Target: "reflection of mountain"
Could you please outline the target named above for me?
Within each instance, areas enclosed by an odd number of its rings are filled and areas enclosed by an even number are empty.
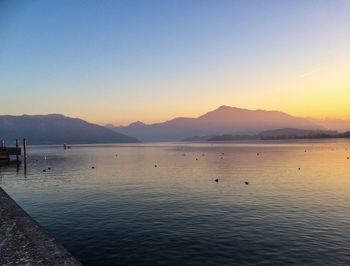
[[[279,128],[290,128],[319,129],[323,128],[317,124],[303,118],[294,117],[284,113],[276,111],[250,110],[226,106],[222,106],[217,109],[201,116],[197,118],[177,118],[161,123],[147,125],[140,122],[133,123],[125,127],[110,127],[119,132],[136,137],[145,141],[166,141],[179,140],[194,136],[218,135],[227,133],[232,134],[256,134],[262,131]]]
[[[89,123],[81,119],[71,118],[61,115],[51,114],[53,115],[39,115],[31,116],[27,115],[19,116],[0,116],[0,138],[10,141],[14,141],[15,138],[27,138],[30,144],[56,144],[69,143],[73,144],[84,143],[109,143],[138,142],[137,139],[118,133],[104,127],[94,124]]]

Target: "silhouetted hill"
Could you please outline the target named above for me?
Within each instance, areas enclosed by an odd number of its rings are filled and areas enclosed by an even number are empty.
[[[342,132],[350,131],[350,119],[336,119],[330,118],[320,119],[316,119],[308,118],[308,120],[314,123],[316,123],[327,129],[336,130]]]
[[[322,130],[309,130],[290,128],[285,128],[281,129],[264,131],[258,134],[254,135],[235,135],[231,134],[217,135],[206,139],[209,141],[223,141],[244,140],[271,140],[294,139],[311,139],[334,138],[345,138],[350,137],[350,132],[340,134],[336,131]]]
[[[224,134],[256,134],[262,131],[280,128],[291,128],[322,129],[322,127],[315,123],[304,118],[294,117],[284,113],[276,111],[254,110],[249,110],[226,106],[222,106],[217,109],[207,113],[197,118],[176,118],[162,123],[158,123],[147,125],[140,122],[133,123],[125,127],[109,127],[117,131],[125,134],[134,136],[144,141],[172,141],[181,140],[193,136],[206,136]]]
[[[310,130],[291,128],[286,128],[282,129],[270,130],[259,133],[258,136],[262,139],[273,139],[294,138],[312,138],[326,136],[334,136],[338,134],[338,132],[336,131],[324,130]]]
[[[123,143],[138,142],[137,138],[130,137],[113,131],[104,127],[95,124],[89,123],[83,120],[76,118],[72,118],[57,114],[52,114],[48,115],[32,115],[12,116],[6,115],[0,116],[0,138],[13,142],[15,138],[26,138],[30,144],[60,144],[64,143],[77,144],[106,143]]]

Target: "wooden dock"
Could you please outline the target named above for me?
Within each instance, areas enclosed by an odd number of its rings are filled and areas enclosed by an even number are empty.
[[[0,143],[0,164],[5,164],[10,162],[11,160],[11,156],[15,156],[15,160],[18,164],[20,162],[19,158],[22,154],[22,150],[19,146],[19,142],[17,138],[16,141],[16,146],[14,147],[6,147],[5,144],[4,140],[1,140]],[[23,139],[23,146],[24,154],[24,158],[25,160],[27,156],[26,153],[26,141],[27,140]]]
[[[14,148],[0,147],[0,160],[10,161],[9,160],[11,155],[20,156],[21,154],[21,148]]]

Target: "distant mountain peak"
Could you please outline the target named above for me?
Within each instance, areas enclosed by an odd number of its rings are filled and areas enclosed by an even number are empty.
[[[221,106],[214,110],[209,112],[209,113],[212,112],[230,111],[239,110],[248,110],[246,109],[240,108],[232,106],[224,105]]]
[[[226,106],[228,105],[223,105],[212,111],[210,111],[203,115],[198,117],[198,119],[203,120],[214,120],[218,121],[221,120],[226,120],[230,118],[232,119],[236,117],[244,115],[248,113],[257,112],[254,110],[250,110],[236,107]]]
[[[131,124],[125,127],[115,127],[114,130],[133,136],[145,141],[174,141],[184,139],[193,136],[199,136],[237,133],[242,134],[255,134],[265,130],[272,130],[278,128],[289,128],[322,129],[322,127],[318,124],[299,117],[295,117],[282,112],[261,110],[252,110],[222,105],[216,109],[196,118],[177,117],[163,122],[151,124],[145,124],[139,121]]]
[[[225,105],[223,105],[219,106],[216,110],[222,110],[236,108],[236,107],[229,106]]]
[[[58,114],[55,113],[51,114],[41,114],[33,115],[23,114],[22,117],[59,117],[63,118],[61,117],[66,117],[66,116],[62,114]]]
[[[10,116],[0,116],[0,137],[10,142],[18,138],[26,138],[30,144],[59,144],[66,143],[74,144],[113,143],[122,143],[139,142],[136,138],[131,137],[95,124],[87,122],[78,118],[73,118],[58,114],[51,114],[47,115],[32,115]]]
[[[137,122],[134,122],[130,124],[129,123],[129,127],[136,127],[145,126],[146,124],[140,121],[135,121]]]

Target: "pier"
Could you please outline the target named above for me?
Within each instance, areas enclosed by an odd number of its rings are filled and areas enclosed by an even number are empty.
[[[11,162],[11,156],[15,156],[15,162],[18,163],[20,162],[19,158],[21,155],[22,151],[20,147],[19,146],[19,141],[20,140],[16,139],[16,143],[15,147],[7,147],[5,146],[5,142],[4,140],[0,140],[0,164],[7,164]],[[26,141],[27,140],[23,139],[23,143],[24,159],[28,158],[27,157],[27,152]]]

